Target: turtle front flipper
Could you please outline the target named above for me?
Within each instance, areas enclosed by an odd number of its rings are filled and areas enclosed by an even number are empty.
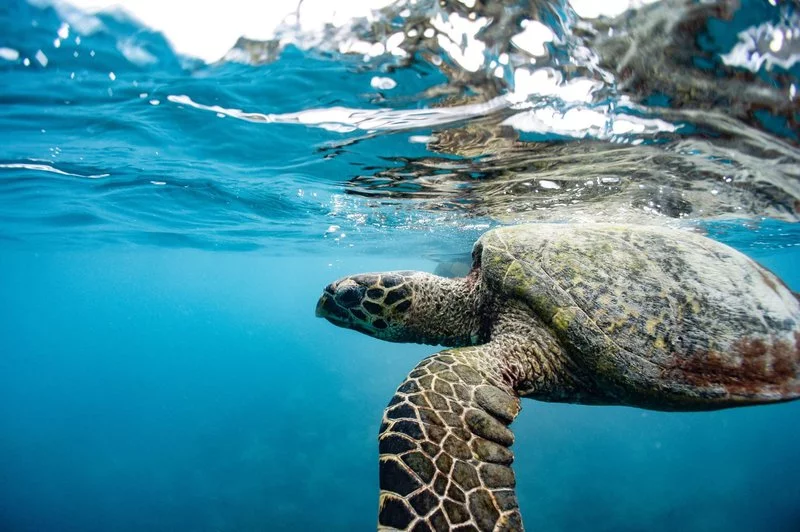
[[[520,411],[520,400],[504,380],[497,366],[497,360],[489,354],[490,346],[486,345],[443,351],[422,361],[401,385],[385,411],[379,437],[380,467],[380,484],[379,529],[396,529],[416,531],[479,530],[523,530],[515,490],[515,480],[511,465],[514,458],[510,448],[515,438],[508,426]]]

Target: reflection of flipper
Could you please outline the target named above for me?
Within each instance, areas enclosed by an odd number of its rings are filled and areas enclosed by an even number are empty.
[[[490,354],[490,343],[479,346],[443,351],[421,362],[398,389],[385,412],[380,437],[380,499],[379,528],[409,529],[414,531],[449,530],[466,524],[465,530],[523,530],[514,488],[515,480],[511,466],[513,455],[509,448],[514,440],[513,433],[505,426],[512,422],[520,410],[519,399],[503,378],[495,363],[497,356]]]

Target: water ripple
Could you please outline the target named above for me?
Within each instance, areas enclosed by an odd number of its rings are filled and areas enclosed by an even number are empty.
[[[431,255],[465,248],[480,230],[499,224],[529,221],[615,221],[681,225],[717,222],[748,228],[768,218],[794,224],[800,221],[800,155],[798,125],[795,20],[784,5],[752,9],[753,1],[688,4],[661,2],[600,19],[575,2],[437,2],[397,3],[336,26],[311,28],[298,21],[282,25],[271,41],[240,40],[226,60],[208,64],[175,54],[165,37],[118,13],[86,15],[76,10],[14,0],[14,10],[0,12],[0,29],[4,30],[0,66],[5,89],[0,97],[0,239],[88,246],[97,242],[266,250],[312,249],[321,246],[363,250],[409,244]]]
[[[81,174],[64,171],[47,164],[25,163],[0,163],[0,169],[23,169],[41,172],[47,172],[61,175],[86,178],[89,179],[98,179],[108,177],[111,175],[107,173],[101,174]]]

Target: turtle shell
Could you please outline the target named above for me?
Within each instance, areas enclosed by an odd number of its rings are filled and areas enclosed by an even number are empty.
[[[740,252],[691,231],[646,226],[537,224],[499,228],[486,233],[476,244],[473,255],[489,293],[502,307],[510,300],[522,300],[533,312],[531,319],[548,327],[602,397],[591,402],[632,405],[668,410],[711,409],[742,404],[789,400],[800,396],[800,302],[781,280]]]

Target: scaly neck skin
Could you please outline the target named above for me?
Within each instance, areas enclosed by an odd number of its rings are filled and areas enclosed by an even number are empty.
[[[481,315],[482,304],[479,277],[477,272],[471,272],[467,277],[451,279],[425,273],[417,273],[413,279],[413,297],[412,310],[405,326],[413,331],[414,341],[418,343],[456,347],[468,346],[485,341]]]

